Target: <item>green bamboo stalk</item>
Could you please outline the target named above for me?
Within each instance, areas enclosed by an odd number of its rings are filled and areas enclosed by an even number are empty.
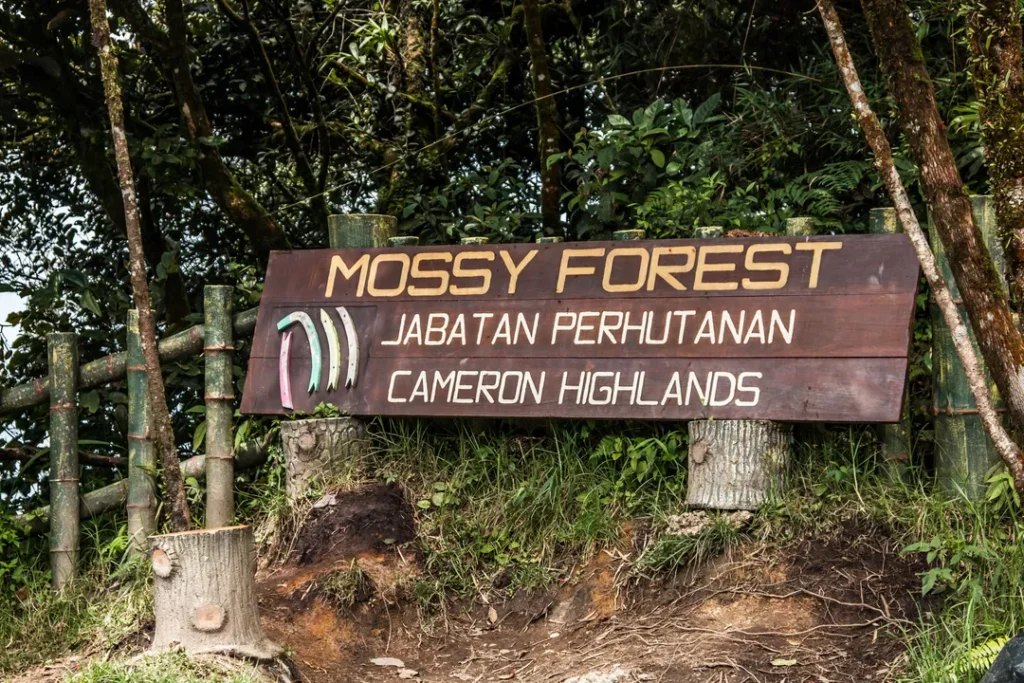
[[[150,437],[150,421],[148,388],[144,358],[142,352],[137,309],[128,311],[127,324],[128,446],[129,468],[127,490],[127,506],[128,530],[133,554],[140,554],[148,551],[148,537],[156,532],[157,498],[155,478],[156,474],[156,456],[155,447]]]
[[[230,525],[234,514],[234,470],[233,433],[234,395],[232,378],[233,364],[233,341],[231,320],[233,287],[220,285],[208,285],[204,291],[205,331],[205,396],[207,429],[206,434],[206,528],[217,528]]]
[[[468,246],[477,245],[487,245],[490,241],[488,237],[481,237],[467,236],[460,239],[460,244]]]
[[[126,377],[127,352],[119,352],[83,364],[79,367],[77,386],[79,390],[94,387]],[[44,403],[50,396],[49,377],[34,380],[0,392],[0,414]],[[198,325],[159,341],[158,347],[161,362],[171,362],[197,355],[203,350],[204,326]],[[233,327],[236,338],[252,336],[256,324],[258,308],[253,308],[234,316]]]
[[[332,249],[378,247],[387,246],[389,238],[395,236],[397,232],[397,219],[393,216],[373,214],[335,214],[328,216],[329,244]]]
[[[410,247],[419,245],[419,237],[415,236],[396,236],[388,238],[388,247]]]
[[[78,360],[76,336],[69,333],[53,333],[48,335],[49,375],[52,379],[50,407],[49,434],[51,452],[50,473],[50,497],[52,514],[50,540],[52,586],[59,591],[74,581],[79,548],[80,523],[79,508],[78,413],[76,381]]]
[[[934,422],[937,483],[940,491],[952,496],[962,495],[971,500],[983,500],[987,486],[985,479],[987,472],[1001,460],[982,423],[961,363],[954,347],[950,331],[937,307],[932,306],[933,345],[932,356]],[[996,224],[994,203],[990,195],[971,196],[972,212],[995,266],[1000,273],[1005,272],[1005,259]],[[967,317],[947,259],[933,224],[929,221],[930,238],[940,271],[948,283],[962,318],[966,321]],[[985,374],[996,410],[1003,410],[1003,403],[982,360],[969,322],[967,327]]]
[[[538,236],[535,241],[538,243],[559,243],[563,242],[563,238],[556,236]]]
[[[636,241],[645,239],[646,234],[644,229],[625,229],[612,232],[612,239],[619,241]]]
[[[115,483],[80,496],[79,501],[79,516],[82,521],[122,507],[127,500],[128,488],[128,479],[123,479]],[[266,461],[268,451],[254,440],[239,447],[236,452],[234,468],[238,470],[250,469]],[[33,533],[42,533],[48,528],[50,517],[50,506],[44,506],[14,518],[15,526]],[[206,456],[198,454],[179,463],[183,479],[193,478],[204,479],[206,470]]]
[[[882,448],[883,470],[886,476],[893,482],[902,480],[908,468],[911,449],[909,436],[907,406],[907,394],[905,389],[904,398],[904,409],[899,423],[878,425],[877,431]],[[869,231],[875,234],[890,234],[902,232],[898,219],[896,209],[892,207],[872,208],[869,213]]]

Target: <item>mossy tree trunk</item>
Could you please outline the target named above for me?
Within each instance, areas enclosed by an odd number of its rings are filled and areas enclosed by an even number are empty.
[[[152,416],[151,425],[157,452],[162,461],[170,522],[175,530],[185,530],[190,524],[189,510],[179,469],[179,462],[167,404],[156,339],[155,323],[151,305],[132,170],[124,124],[124,116],[117,70],[117,60],[112,50],[107,13],[106,0],[89,0],[94,46],[98,53],[120,184],[123,198],[129,253],[129,264],[134,303],[139,316],[140,340],[146,367],[146,372]]]
[[[1018,429],[1024,430],[1024,341],[1013,320],[1002,278],[985,248],[984,239],[973,218],[971,206],[946,135],[945,124],[936,104],[933,86],[926,67],[908,7],[902,0],[862,0],[877,55],[890,92],[896,101],[898,118],[920,172],[921,181],[933,223],[949,258],[950,269],[959,290],[982,354],[1006,402],[1011,418]]]
[[[74,334],[64,333],[48,334],[48,351],[51,392],[49,430],[51,453],[49,482],[51,503],[50,548],[52,586],[59,590],[70,584],[75,576],[79,550],[80,525],[79,504],[78,422],[78,410],[76,380],[77,372],[77,342]]]
[[[1001,242],[1006,248],[1006,271],[1010,292],[1018,306],[1024,305],[1024,66],[1022,62],[1022,31],[1019,5],[1016,0],[982,0],[971,4],[967,16],[968,37],[973,59],[969,61],[978,102],[983,106],[980,111],[988,172],[994,194]]]
[[[878,52],[890,51],[882,57],[883,69],[890,74],[890,86],[904,119],[911,119],[908,137],[915,139],[911,147],[922,170],[922,177],[941,239],[955,265],[953,272],[972,320],[984,333],[977,336],[985,357],[996,356],[990,366],[1001,390],[1009,372],[1015,376],[1021,365],[1013,359],[1015,346],[1020,347],[1020,337],[1012,323],[993,263],[981,246],[979,232],[973,222],[966,196],[956,196],[947,185],[959,178],[935,104],[932,88],[910,23],[902,4],[893,0],[863,0]],[[914,249],[936,302],[948,327],[986,431],[1013,476],[1016,490],[1024,492],[1024,466],[1020,450],[1004,428],[992,404],[982,368],[966,328],[899,176],[885,132],[868,102],[832,0],[817,0],[817,6],[858,122],[872,150],[879,173]],[[1021,399],[1017,378],[1004,385]],[[999,357],[1001,340],[1009,341],[1005,359]],[[1018,423],[1020,400],[1009,412]],[[904,40],[901,48],[883,45],[890,40]],[[941,165],[943,169],[930,168],[924,173],[925,164]],[[961,205],[967,201],[966,222]],[[914,123],[915,113],[926,117]],[[908,103],[908,96],[924,99]],[[903,93],[901,85],[912,89]]]

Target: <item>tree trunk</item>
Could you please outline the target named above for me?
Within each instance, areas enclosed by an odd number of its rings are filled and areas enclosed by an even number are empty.
[[[945,125],[935,101],[934,90],[906,4],[901,0],[862,0],[876,51],[891,94],[896,101],[898,118],[920,172],[922,184],[934,226],[949,257],[950,266],[984,358],[1007,404],[1009,414],[1016,428],[1024,430],[1024,342],[1013,321],[1001,276],[995,268],[972,216],[971,207],[946,136]]]
[[[696,507],[731,510],[757,510],[767,499],[770,491],[782,488],[793,434],[789,425],[765,421],[729,420],[694,420],[689,423],[689,441],[687,505]]]
[[[995,199],[1001,242],[1006,246],[1007,276],[1010,292],[1018,306],[1024,305],[1024,66],[1022,62],[1022,31],[1019,6],[1016,0],[983,0],[971,4],[967,16],[968,35],[973,59],[969,62],[978,100],[982,104],[981,117],[987,167]]]
[[[955,347],[965,372],[982,421],[1002,459],[1012,474],[1016,490],[1024,492],[1024,464],[1019,447],[1010,438],[992,405],[984,375],[965,325],[961,319],[945,279],[940,272],[930,246],[921,228],[895,165],[890,146],[879,121],[868,103],[837,14],[830,0],[817,0],[817,5],[857,120],[874,154],[876,166],[897,211],[905,232],[911,241],[938,308],[950,330]],[[979,255],[979,233],[972,220],[966,225],[949,225],[950,212],[946,210],[944,227],[965,240],[949,253],[958,258],[993,272],[994,267],[986,252]],[[982,347],[997,355],[999,348],[996,338],[978,335]],[[974,280],[968,276],[962,282],[958,275],[957,282],[962,291]],[[987,290],[980,295],[996,300],[994,291]],[[991,319],[984,317],[980,319],[986,324],[995,320],[994,314]],[[930,83],[925,72],[924,76],[930,96]],[[975,314],[968,306],[968,312],[976,322]],[[916,38],[911,30],[910,39],[916,42]],[[1000,367],[1005,370],[1007,366],[1000,361]],[[944,244],[948,235],[942,235]]]
[[[107,13],[106,0],[89,0],[93,37],[93,43],[98,53],[118,172],[119,183],[124,201],[125,223],[128,239],[131,280],[134,304],[139,316],[140,340],[145,360],[155,447],[162,461],[171,526],[176,530],[185,530],[190,525],[189,510],[179,469],[179,461],[167,404],[156,339],[155,326],[147,280],[138,209],[136,201],[132,169],[124,127],[124,116],[117,70],[117,60],[112,51]]]
[[[267,638],[260,625],[255,588],[255,553],[252,533],[248,527],[241,526],[154,536],[150,539],[154,584],[155,629],[152,650],[157,652],[180,646],[189,654],[225,654],[265,660],[278,657],[283,650]]]
[[[337,418],[298,420],[284,420],[280,423],[286,475],[286,494],[289,502],[295,502],[305,496],[312,486],[337,479],[344,475],[351,463],[360,461],[368,454],[369,446],[364,423],[356,418],[341,417]]]
[[[561,215],[560,198],[561,194],[560,165],[556,162],[549,165],[547,159],[559,151],[559,138],[558,111],[554,98],[538,0],[523,0],[524,24],[531,62],[530,69],[536,102],[538,129],[538,144],[541,184],[541,209],[544,232],[549,235],[561,233]]]

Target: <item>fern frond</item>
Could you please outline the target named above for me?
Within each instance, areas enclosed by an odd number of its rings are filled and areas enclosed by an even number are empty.
[[[960,658],[955,665],[955,671],[960,674],[973,673],[982,673],[990,668],[1005,644],[1010,641],[1010,637],[998,637],[985,642],[971,649]]]

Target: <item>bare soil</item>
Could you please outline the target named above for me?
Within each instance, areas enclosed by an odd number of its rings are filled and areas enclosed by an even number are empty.
[[[917,567],[901,557],[893,541],[877,529],[850,521],[835,535],[773,548],[757,544],[743,545],[705,565],[656,583],[624,576],[632,544],[597,553],[555,589],[503,599],[483,586],[476,600],[460,602],[441,615],[420,615],[406,590],[420,571],[413,538],[413,514],[396,489],[374,486],[338,496],[334,504],[316,509],[298,538],[288,561],[260,576],[262,623],[270,636],[289,648],[297,679],[316,683],[331,681],[393,681],[404,675],[420,681],[504,681],[599,683],[642,680],[689,683],[882,681],[905,650],[899,639],[901,626],[913,626],[919,614]],[[340,605],[322,589],[330,573],[350,567],[354,560],[374,585],[355,606]],[[402,666],[373,664],[378,657],[399,660]]]

